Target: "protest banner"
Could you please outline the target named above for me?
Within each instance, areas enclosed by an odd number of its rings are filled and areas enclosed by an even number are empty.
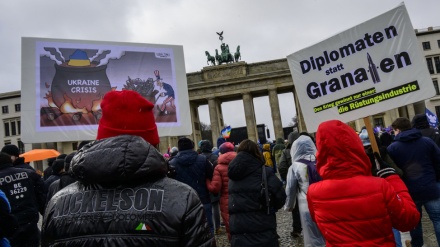
[[[160,136],[172,136],[189,135],[192,131],[189,110],[189,101],[182,46],[132,43],[34,38],[22,38],[22,77],[21,104],[22,110],[21,119],[22,141],[26,143],[61,142],[95,139],[99,121],[102,116],[100,106],[103,97],[108,91],[134,90],[154,104],[154,115]]]
[[[327,120],[336,119],[346,122],[352,121],[429,98],[435,95],[435,90],[426,65],[425,59],[411,23],[404,3],[385,13],[309,47],[287,56],[289,66],[308,132],[315,132],[320,123]]]

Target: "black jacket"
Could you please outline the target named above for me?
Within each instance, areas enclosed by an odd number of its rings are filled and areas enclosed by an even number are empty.
[[[50,198],[47,198],[47,196],[49,189],[50,185],[56,181],[58,181],[60,179],[60,175],[56,174],[54,174],[49,177],[49,178],[44,181],[44,189],[43,191],[45,196],[47,200],[50,200]]]
[[[138,136],[123,135],[96,141],[89,145],[83,147],[74,157],[71,162],[71,171],[79,180],[56,193],[48,204],[43,222],[42,241],[42,246],[211,246],[213,238],[207,223],[202,204],[195,191],[188,186],[177,181],[166,177],[167,165],[161,154],[151,145]]]
[[[275,212],[267,214],[265,207],[261,202],[262,166],[264,163],[246,152],[239,152],[234,160],[229,164],[228,171],[229,181],[228,185],[229,201],[230,228],[231,236],[231,246],[278,246],[278,236],[276,230],[277,228]],[[267,181],[272,200],[271,203],[276,210],[281,208],[285,204],[286,195],[281,181],[276,177],[271,168],[266,168],[267,177]]]
[[[39,213],[43,214],[44,204],[45,200],[43,192],[43,181],[40,175],[39,175],[34,171],[27,169],[13,167],[10,157],[6,154],[7,158],[0,154],[0,189],[3,190],[7,197],[11,206],[11,212],[17,219],[19,224],[22,225],[29,223],[37,223],[39,219]]]
[[[64,172],[62,172],[59,177],[59,179],[51,183],[47,192],[45,195],[46,197],[46,205],[55,194],[59,191],[65,187],[77,181],[77,179],[69,174]],[[47,179],[45,182],[46,183]]]
[[[197,191],[199,197],[202,203],[205,204],[211,203],[210,199],[209,192],[206,186],[206,178],[212,179],[213,171],[213,167],[207,161],[205,156],[197,154],[197,152],[193,150],[178,151],[180,152],[172,160],[170,164],[175,167],[176,173],[176,180],[187,184]]]

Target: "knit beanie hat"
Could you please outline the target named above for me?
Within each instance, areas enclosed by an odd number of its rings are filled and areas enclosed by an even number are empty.
[[[297,138],[298,140],[299,134],[297,130],[295,130],[289,134],[288,137],[288,141],[290,144],[294,144],[293,143]]]
[[[1,152],[7,153],[8,155],[13,156],[19,157],[19,150],[17,146],[12,144],[7,144],[9,145],[5,145],[2,149]]]
[[[200,146],[201,151],[204,152],[212,152],[212,149],[213,147],[210,141],[208,140],[202,140]]]
[[[228,152],[233,152],[234,150],[234,145],[230,142],[226,142],[222,144],[221,145],[219,149],[219,152],[222,154],[224,154]]]
[[[194,143],[191,139],[184,137],[178,140],[178,147],[179,151],[189,150],[194,148]]]
[[[64,159],[57,159],[53,162],[52,167],[52,174],[57,175],[59,174],[62,169],[64,169]]]
[[[418,114],[414,116],[411,122],[413,128],[420,129],[430,128],[430,127],[426,114]]]
[[[51,157],[53,158],[49,158],[48,161],[48,166],[51,167],[53,163],[56,159],[56,157]]]
[[[135,91],[127,90],[121,91],[109,91],[104,97],[101,103],[102,116],[99,123],[97,139],[101,139],[121,135],[134,135],[139,136],[154,146],[160,143],[153,110],[154,106],[151,102],[148,101]]]

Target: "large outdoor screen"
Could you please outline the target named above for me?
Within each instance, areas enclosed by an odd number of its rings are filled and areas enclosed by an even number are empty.
[[[154,110],[155,120],[158,127],[160,136],[174,136],[191,134],[188,93],[182,46],[130,43],[101,42],[95,41],[61,40],[34,38],[22,38],[22,123],[22,141],[26,143],[59,142],[68,141],[91,140],[95,139],[99,121],[102,115],[100,105],[103,97],[108,91],[132,90],[137,92],[155,105]]]

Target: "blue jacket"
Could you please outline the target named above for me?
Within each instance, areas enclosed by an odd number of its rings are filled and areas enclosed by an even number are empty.
[[[4,216],[9,215],[10,215],[10,207],[9,202],[6,196],[2,190],[0,190],[0,212],[1,218],[0,216],[1,221],[5,221]],[[4,230],[8,230],[5,228],[9,227],[4,223],[10,223],[8,222],[0,222],[0,247],[10,247],[10,244],[7,238],[2,236],[6,234],[4,234]]]
[[[395,137],[395,142],[393,143],[387,148],[389,155],[393,160],[397,166],[403,170],[404,174],[402,179],[406,185],[412,198],[416,201],[436,199],[440,197],[440,190],[437,184],[438,178],[440,178],[440,149],[431,138],[423,137],[419,130],[414,128],[409,130],[403,131]]]
[[[206,186],[206,178],[212,178],[213,171],[213,167],[207,162],[206,157],[202,155],[198,155],[196,151],[192,150],[183,150],[185,151],[180,151],[170,163],[171,165],[175,167],[176,173],[176,177],[175,179],[190,186],[197,192],[202,203],[203,204],[211,203],[209,194],[208,190]]]

